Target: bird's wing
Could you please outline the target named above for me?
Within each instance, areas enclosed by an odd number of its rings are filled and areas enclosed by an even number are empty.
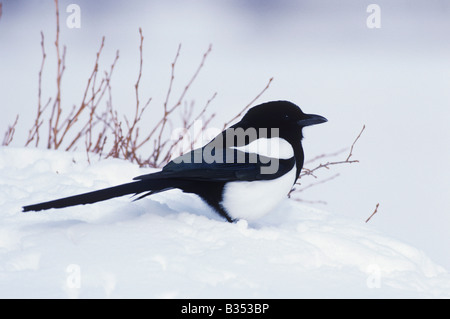
[[[179,157],[173,160],[166,165],[161,172],[139,176],[134,178],[136,180],[143,180],[165,178],[170,178],[197,181],[220,181],[224,182],[233,181],[243,181],[266,180],[274,179],[283,175],[292,169],[295,165],[295,161],[294,157],[287,159],[280,159],[246,153],[235,149],[229,149],[221,153],[215,152],[212,154],[204,154],[204,148],[200,148]]]

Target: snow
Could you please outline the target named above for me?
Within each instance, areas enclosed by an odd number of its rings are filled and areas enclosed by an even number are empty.
[[[99,160],[92,156],[90,165],[84,153],[71,153],[25,148],[2,147],[0,154],[0,297],[47,298],[306,298],[314,297],[363,298],[450,298],[450,277],[448,272],[428,258],[424,252],[371,228],[370,224],[331,212],[322,211],[288,199],[269,215],[255,222],[240,221],[231,225],[216,215],[196,197],[175,190],[155,195],[133,203],[127,196],[91,205],[34,213],[21,213],[21,206],[129,181],[133,177],[150,171],[124,161],[113,159]]]

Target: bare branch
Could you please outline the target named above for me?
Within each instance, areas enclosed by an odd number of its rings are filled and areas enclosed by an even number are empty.
[[[296,189],[297,188],[293,188],[291,191],[291,192],[295,191],[296,192],[301,192],[305,191],[305,190],[317,185],[325,183],[332,180],[336,178],[341,175],[338,173],[334,175],[325,179],[312,183],[304,187]],[[298,183],[297,183],[296,185],[302,185]]]
[[[270,85],[274,78],[272,77],[271,77],[268,82],[267,84],[260,93],[258,93],[254,99],[249,103],[235,116],[230,120],[224,124],[223,129],[224,129],[227,127],[237,119],[241,117],[255,101],[259,99],[265,91],[267,91]]]
[[[13,124],[9,126],[6,132],[5,132],[2,144],[2,146],[7,146],[12,142],[15,132],[15,128],[18,122],[19,116],[18,114]]]
[[[153,151],[149,158],[145,161],[138,160],[137,155],[135,158],[141,166],[146,165],[157,167],[164,163],[167,158],[167,152],[164,156],[163,151],[168,144],[169,140],[163,140],[163,135],[167,128],[169,118],[173,112],[181,106],[185,96],[201,71],[208,56],[212,49],[211,44],[203,55],[202,60],[189,81],[185,86],[178,99],[172,106],[169,106],[169,101],[172,94],[172,90],[175,78],[175,70],[178,59],[180,55],[181,47],[181,43],[178,47],[175,57],[171,65],[171,75],[165,101],[163,105],[163,116],[156,124],[145,138],[138,142],[135,136],[135,145],[134,153],[144,145],[153,139],[154,135],[157,134],[156,138],[153,141]],[[212,100],[212,97],[205,107],[206,110]]]
[[[103,37],[100,47],[96,54],[96,58],[95,62],[94,67],[87,81],[87,84],[80,104],[73,115],[71,114],[67,117],[63,123],[64,127],[60,127],[63,130],[60,138],[57,143],[58,148],[59,147],[67,134],[88,106],[92,103],[91,108],[95,109],[96,105],[94,102],[97,96],[98,98],[97,103],[98,103],[106,90],[105,79],[102,79],[101,83],[97,89],[95,89],[95,81],[99,68],[99,60],[102,50],[104,46],[105,38]],[[91,123],[88,121],[66,148],[66,152],[74,146],[78,140],[84,133],[85,130]],[[90,87],[92,90],[92,94],[89,98],[87,98]],[[115,60],[117,62],[117,55]]]
[[[62,55],[59,40],[60,32],[59,9],[59,4],[58,0],[54,0],[55,5],[56,9],[56,39],[54,43],[56,51],[57,64],[56,87],[57,85],[56,96],[53,105],[51,115],[49,121],[49,133],[47,147],[50,148],[58,149],[60,145],[60,142],[58,142],[59,126],[60,117],[62,112],[61,99],[61,83],[63,75],[65,68],[65,64],[66,48],[64,45]]]
[[[328,158],[336,156],[341,154],[345,152],[348,148],[343,148],[345,149],[342,149],[332,153],[325,153],[314,157],[304,162],[305,166],[307,164],[313,163],[319,160],[324,158]]]
[[[187,116],[183,118],[184,130],[188,131],[191,129],[195,122],[199,120],[205,113],[212,101],[217,95],[215,92],[212,97],[208,100],[203,108],[197,116],[192,120],[190,120],[191,116],[192,116],[193,104],[191,104],[190,110],[183,115]],[[172,155],[173,149],[183,140],[184,136],[181,136],[171,144],[165,155],[162,161],[166,162],[169,161]],[[214,114],[204,123],[201,131],[203,131],[207,125],[214,116]],[[191,141],[191,146],[193,146],[198,137],[194,137]]]
[[[363,125],[363,127],[358,135],[354,141],[351,146],[350,151],[346,160],[347,162],[351,159],[350,158],[352,155],[353,150],[354,146],[358,140],[365,129],[365,125]]]
[[[51,98],[49,98],[47,102],[43,107],[41,102],[42,92],[42,76],[44,68],[46,57],[44,42],[44,35],[41,30],[41,43],[42,59],[40,69],[38,75],[38,107],[35,121],[33,127],[29,131],[28,138],[25,146],[28,146],[34,139],[36,148],[39,144],[40,139],[39,130],[44,120],[40,120],[43,113],[51,102]]]
[[[351,145],[350,150],[345,160],[339,161],[329,161],[325,163],[321,163],[315,167],[311,169],[304,167],[300,173],[298,180],[293,189],[290,191],[289,196],[295,192],[301,192],[314,186],[325,183],[338,177],[340,174],[336,174],[323,180],[316,182],[310,184],[305,187],[300,188],[296,188],[295,186],[296,185],[301,185],[302,179],[306,176],[311,176],[317,179],[316,172],[317,171],[324,168],[330,169],[330,166],[342,164],[348,164],[360,162],[357,160],[351,160],[353,153],[354,146],[361,136],[361,135],[365,128],[364,124],[361,130]],[[329,157],[336,156],[343,153],[346,150],[340,150],[333,153],[329,153],[320,155],[315,157],[307,162],[305,163],[313,163],[321,159]],[[295,198],[296,201],[300,199]],[[324,203],[322,200],[320,203]]]
[[[379,203],[377,203],[374,211],[367,219],[365,222],[366,223],[377,213],[379,205]]]
[[[349,153],[344,161],[331,161],[325,163],[321,163],[313,169],[303,168],[300,174],[300,178],[307,175],[310,175],[316,178],[318,177],[314,174],[317,170],[324,168],[329,169],[331,165],[347,164],[356,163],[360,161],[358,160],[350,160],[353,154],[353,150],[356,143],[359,139],[362,133],[365,129],[365,125],[363,125],[363,127],[356,138],[352,144]],[[325,157],[328,155],[321,155],[317,157],[316,158],[316,159]],[[331,155],[333,155],[337,153],[340,153],[340,151],[335,153],[331,153]]]

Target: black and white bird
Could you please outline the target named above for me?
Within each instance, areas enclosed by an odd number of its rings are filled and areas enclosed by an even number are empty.
[[[206,145],[174,159],[165,166],[161,171],[136,177],[133,182],[91,192],[41,203],[23,207],[24,212],[41,210],[93,203],[129,194],[140,195],[139,199],[160,192],[176,188],[188,193],[196,194],[228,221],[232,222],[240,219],[253,220],[265,215],[276,207],[288,194],[297,180],[304,163],[304,155],[301,141],[303,137],[302,128],[308,126],[326,122],[327,119],[319,115],[303,113],[297,105],[287,101],[273,101],[258,105],[248,110],[241,121],[226,129]]]

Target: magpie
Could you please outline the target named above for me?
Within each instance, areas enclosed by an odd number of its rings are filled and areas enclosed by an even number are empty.
[[[327,119],[319,115],[303,113],[298,106],[288,101],[272,101],[251,107],[239,122],[226,129],[204,146],[175,158],[157,172],[135,177],[133,182],[86,193],[23,207],[24,212],[66,207],[83,204],[88,204],[130,194],[139,195],[136,200],[157,193],[172,189],[180,189],[184,192],[198,195],[221,216],[231,223],[240,219],[253,220],[263,216],[275,208],[277,204],[287,196],[298,178],[304,162],[304,154],[301,142],[303,137],[302,128],[308,126],[326,122]]]

